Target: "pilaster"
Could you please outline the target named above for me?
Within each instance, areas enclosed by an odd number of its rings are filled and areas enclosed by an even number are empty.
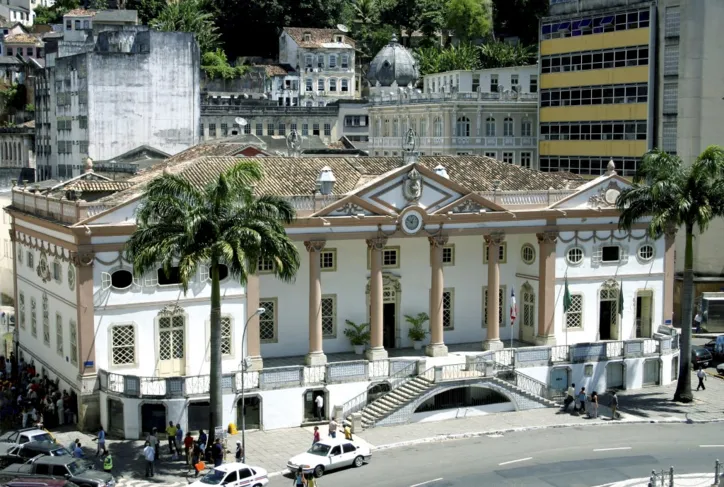
[[[555,277],[556,245],[558,236],[557,232],[549,231],[536,234],[539,246],[539,270],[538,293],[538,331],[536,339],[536,344],[543,345],[555,345]]]

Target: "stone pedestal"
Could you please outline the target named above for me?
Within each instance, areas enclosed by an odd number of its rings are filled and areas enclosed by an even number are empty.
[[[365,351],[365,360],[371,361],[384,360],[388,358],[388,353],[386,349],[379,347],[381,348],[370,348]]]
[[[489,340],[484,340],[482,345],[484,350],[500,350],[504,349],[504,345],[502,341],[498,339],[491,339]]]
[[[362,431],[363,430],[362,423],[362,413],[360,412],[356,412],[351,415],[352,416],[351,427],[353,433],[358,433]]]
[[[250,364],[248,368],[245,370],[250,371],[258,371],[263,369],[263,360],[261,356],[250,356],[252,357],[248,357]]]
[[[448,355],[448,350],[447,346],[441,343],[435,344],[430,344],[426,346],[425,350],[425,354],[430,357],[440,357]]]
[[[535,337],[535,344],[538,346],[555,346],[556,344],[556,337],[554,336],[537,336],[539,337]]]
[[[326,355],[322,352],[309,352],[305,357],[305,365],[309,366],[324,365],[327,363],[327,359]]]

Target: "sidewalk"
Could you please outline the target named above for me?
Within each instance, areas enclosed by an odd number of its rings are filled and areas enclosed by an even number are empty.
[[[717,485],[714,481],[714,473],[699,473],[697,474],[674,475],[674,485],[678,487],[711,487]],[[597,487],[649,487],[650,478],[640,478],[638,479],[632,479],[615,483],[602,485]],[[663,486],[659,483],[660,487],[668,486],[668,478]]]

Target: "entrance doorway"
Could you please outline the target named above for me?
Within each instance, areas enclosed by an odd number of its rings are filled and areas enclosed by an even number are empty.
[[[652,331],[651,327],[652,323],[652,305],[653,295],[652,291],[641,291],[637,293],[636,300],[636,338],[652,338]]]
[[[395,330],[396,322],[395,318],[396,304],[393,302],[387,302],[383,304],[383,345],[385,349],[390,349],[395,348],[396,341],[395,340]]]
[[[164,405],[160,404],[146,403],[141,406],[142,431],[144,435],[151,432],[155,426],[159,432],[165,431],[166,425],[166,409]]]
[[[237,403],[237,428],[241,429],[242,422],[242,418],[245,414],[245,425],[246,429],[261,429],[261,399],[257,396],[248,396],[244,398],[245,408],[242,408],[241,398]]]
[[[209,428],[210,410],[210,402],[206,401],[201,401],[197,402],[192,402],[188,404],[188,420],[187,431],[197,431],[202,429],[206,430]]]
[[[108,399],[107,406],[108,404],[108,433],[119,438],[125,438],[124,421],[124,409],[123,402],[119,400]]]
[[[619,340],[618,327],[618,307],[619,289],[616,282],[609,281],[600,289],[599,314],[599,340]]]
[[[521,341],[528,343],[534,343],[535,339],[535,314],[536,310],[535,303],[535,294],[531,285],[527,281],[521,288],[522,306],[518,317],[520,325],[519,326],[519,337]]]
[[[158,339],[157,341],[159,349],[158,354],[158,376],[175,376],[184,375],[185,367],[185,318],[181,315],[173,315],[171,316],[161,316],[158,320]]]

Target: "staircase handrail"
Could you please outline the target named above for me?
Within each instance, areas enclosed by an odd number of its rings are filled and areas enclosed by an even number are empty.
[[[414,372],[417,367],[417,361],[413,360],[410,363],[387,378],[391,386],[390,391],[394,390],[409,380],[415,377]],[[342,418],[346,418],[351,414],[364,409],[367,405],[368,388],[364,392],[346,402],[341,406],[342,410]],[[381,396],[382,398],[386,393]]]
[[[515,376],[515,385],[526,392],[539,396],[552,401],[562,400],[564,398],[565,392],[552,388],[547,384],[532,377],[515,370],[514,372]]]
[[[414,376],[409,377],[402,381],[398,383],[397,387],[392,389],[386,393],[380,396],[370,403],[369,406],[376,403],[384,398],[394,390],[412,380],[419,378],[424,378],[432,382],[435,378],[435,374],[436,366],[432,366],[427,369],[423,372]],[[387,415],[376,420],[371,421],[370,427],[374,427],[379,420],[384,419]]]

